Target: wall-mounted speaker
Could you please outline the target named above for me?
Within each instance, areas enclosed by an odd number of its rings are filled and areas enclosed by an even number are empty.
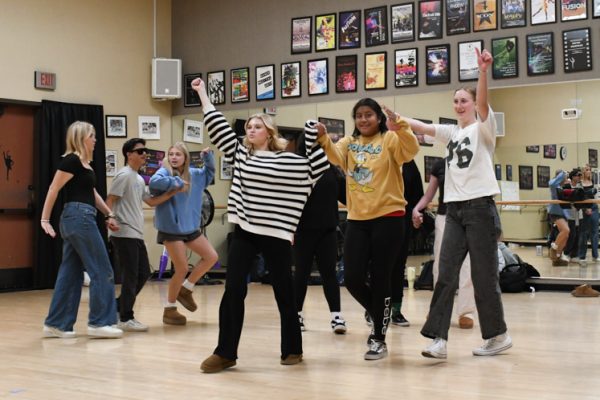
[[[182,90],[181,59],[154,58],[152,61],[152,97],[156,99],[176,99],[182,97],[181,90]]]

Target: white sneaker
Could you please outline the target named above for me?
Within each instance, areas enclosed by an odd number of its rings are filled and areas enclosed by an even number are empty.
[[[488,356],[495,355],[508,349],[512,347],[512,341],[510,337],[507,333],[505,333],[489,339],[485,340],[482,346],[473,350],[473,355],[480,356]]]
[[[600,258],[592,258],[592,261],[598,263],[596,262],[600,262]]]
[[[43,336],[46,338],[75,338],[76,336],[76,332],[72,331],[63,331],[57,328],[44,325],[43,330]]]
[[[420,353],[424,356],[428,358],[445,359],[447,358],[447,340],[440,338],[435,338],[431,344]]]
[[[560,257],[560,259],[564,261],[569,262],[571,261],[571,258],[568,256],[564,254],[563,253]]]
[[[98,327],[88,326],[87,330],[88,336],[99,338],[121,338],[123,334],[122,330],[113,326],[106,326]]]
[[[140,322],[135,319],[131,319],[129,320],[124,322],[120,321],[118,322],[117,327],[123,331],[132,332],[145,332],[149,330],[149,329],[148,325],[146,325]]]
[[[88,287],[89,287],[90,283],[91,280],[89,275],[87,271],[84,271],[83,273],[84,275],[83,286]]]

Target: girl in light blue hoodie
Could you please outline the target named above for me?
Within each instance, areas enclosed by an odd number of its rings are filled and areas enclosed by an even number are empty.
[[[197,307],[192,295],[195,284],[217,261],[218,256],[215,250],[206,238],[199,230],[201,222],[202,194],[207,185],[213,180],[215,173],[214,155],[209,148],[202,150],[203,168],[191,168],[189,152],[184,143],[178,141],[168,149],[167,163],[152,176],[149,185],[151,193],[155,194],[175,190],[179,191],[172,198],[156,207],[154,225],[158,231],[157,240],[159,244],[164,244],[174,265],[175,271],[169,284],[167,302],[164,309],[163,324],[184,325],[186,321],[186,317],[177,311],[176,301],[180,302],[188,311],[195,311]],[[189,276],[185,279],[188,269],[188,263],[186,253],[186,247],[201,257],[192,270]]]

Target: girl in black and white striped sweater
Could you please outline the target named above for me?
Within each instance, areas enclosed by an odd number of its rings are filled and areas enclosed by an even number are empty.
[[[294,301],[291,269],[292,259],[291,243],[304,206],[315,183],[329,166],[326,156],[316,142],[317,130],[315,121],[309,121],[305,124],[306,158],[284,150],[286,141],[280,138],[272,118],[264,114],[255,114],[248,119],[245,125],[246,135],[242,144],[238,141],[236,135],[221,113],[217,111],[211,103],[202,80],[198,78],[192,82],[192,88],[198,92],[203,105],[204,121],[209,131],[210,139],[233,165],[233,179],[228,202],[228,221],[236,225],[228,251],[227,278],[219,312],[219,341],[214,353],[203,362],[201,367],[204,372],[217,372],[235,365],[244,316],[244,301],[247,291],[247,279],[255,254],[262,253],[268,267],[281,319],[281,365],[298,364],[302,359],[302,339]]]

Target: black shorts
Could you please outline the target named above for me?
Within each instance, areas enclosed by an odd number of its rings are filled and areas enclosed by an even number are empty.
[[[567,221],[566,217],[563,215],[564,216],[554,214],[550,214],[549,216],[552,223],[555,223],[557,220],[562,219],[566,221]]]
[[[180,241],[187,242],[192,241],[201,236],[201,232],[198,230],[189,234],[172,234],[158,231],[157,236],[157,243],[162,244],[166,241]]]

